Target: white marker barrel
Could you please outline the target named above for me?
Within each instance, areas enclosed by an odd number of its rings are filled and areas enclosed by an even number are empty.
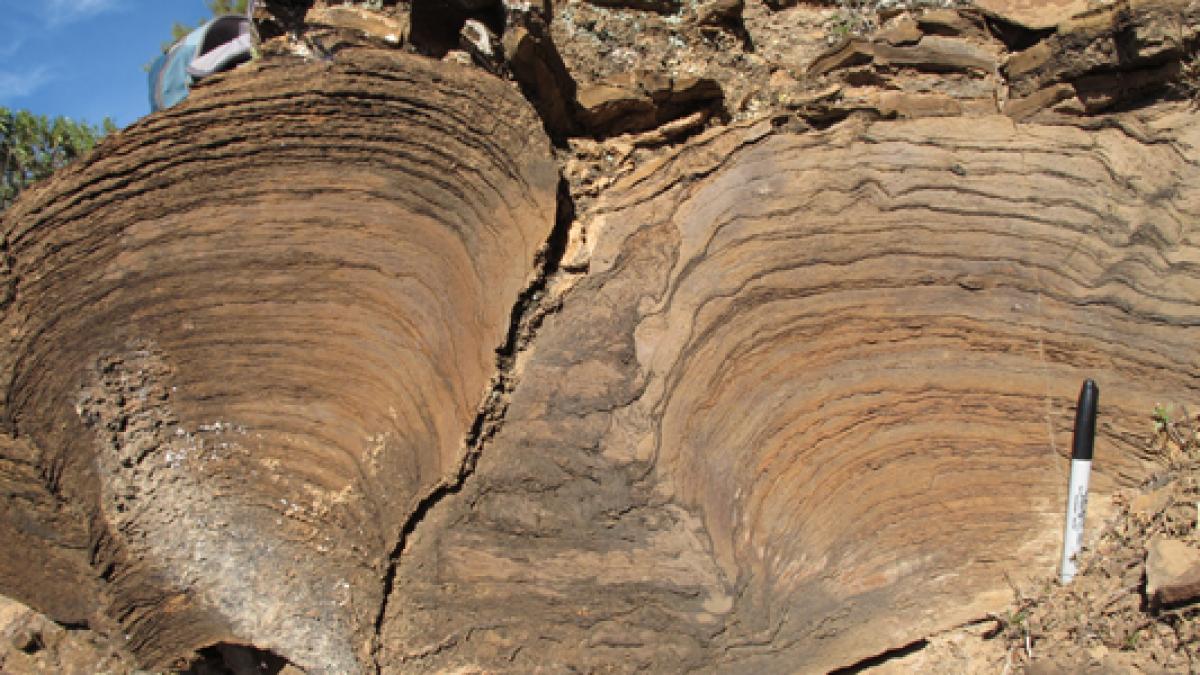
[[[1075,576],[1077,569],[1076,557],[1082,549],[1086,516],[1091,465],[1093,457],[1096,417],[1099,393],[1097,385],[1091,379],[1084,381],[1078,401],[1074,432],[1071,467],[1068,490],[1067,508],[1064,531],[1060,578],[1063,584],[1069,583]]]

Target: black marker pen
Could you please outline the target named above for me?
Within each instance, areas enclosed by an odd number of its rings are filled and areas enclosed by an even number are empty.
[[[1082,547],[1091,465],[1093,456],[1097,409],[1099,391],[1094,381],[1089,379],[1084,382],[1078,400],[1074,432],[1066,517],[1060,573],[1060,579],[1063,584],[1069,583],[1076,574],[1077,565],[1075,559]]]

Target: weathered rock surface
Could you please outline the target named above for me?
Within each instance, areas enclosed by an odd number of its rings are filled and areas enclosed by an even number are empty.
[[[575,133],[578,125],[575,116],[577,86],[551,37],[548,17],[534,6],[509,3],[506,32],[502,39],[504,59],[524,94],[538,112],[549,134],[557,141]]]
[[[1019,120],[1058,115],[1089,115],[1130,105],[1179,81],[1197,51],[1200,2],[1182,0],[1112,3],[1073,17],[1059,15],[1060,22],[1049,33],[996,25],[995,14],[974,8],[936,11],[892,23],[874,35],[848,38],[814,59],[808,68],[806,81],[782,92],[781,102],[818,125],[858,112],[885,117],[911,118],[947,115],[990,115],[1000,112]]]
[[[340,49],[264,63],[205,85],[190,101],[109,140],[94,157],[25,197],[3,220],[0,273],[0,495],[0,588],[56,619],[113,634],[145,664],[162,668],[199,650],[240,660],[248,644],[314,672],[683,672],[814,672],[845,667],[995,611],[1010,599],[1006,575],[1051,568],[1057,548],[1074,396],[1086,376],[1105,391],[1094,485],[1099,495],[1144,475],[1146,416],[1165,391],[1183,399],[1198,393],[1200,128],[1189,104],[1142,97],[1163,87],[1123,88],[1107,105],[1062,107],[1083,80],[1181,66],[1195,51],[1192,3],[1124,3],[1125,14],[1038,30],[969,10],[901,17],[876,36],[850,40],[792,72],[736,56],[792,97],[764,116],[739,103],[730,111],[751,119],[703,131],[728,94],[714,77],[734,59],[692,72],[627,68],[657,58],[659,45],[578,79],[580,45],[557,51],[564,17],[484,25],[496,74],[356,43],[337,25]],[[620,164],[582,200],[563,193],[543,125],[557,137],[587,130],[592,153]],[[463,21],[437,26],[412,13],[414,40],[433,56],[456,45],[472,6],[451,2]],[[726,24],[680,29],[717,52],[735,32]],[[762,35],[761,3],[742,7],[747,35]],[[1130,34],[1139,60],[1100,59]],[[648,41],[676,35],[667,18],[654,16]],[[569,272],[553,272],[571,218]],[[1071,88],[1014,113],[1009,89],[1025,99]],[[1068,54],[1075,44],[1095,52],[1083,66]],[[773,53],[807,53],[799,42]]]
[[[411,56],[362,54],[331,63],[269,65],[204,88],[177,110],[145,120],[4,214],[3,325],[0,437],[0,540],[0,589],[64,622],[115,626],[142,661],[159,668],[210,643],[247,641],[316,671],[353,673],[369,659],[390,554],[408,518],[433,487],[458,475],[464,460],[464,440],[495,370],[494,351],[505,342],[514,302],[538,269],[536,258],[555,223],[558,177],[537,117],[517,93],[493,77]]]
[[[1167,606],[1200,600],[1200,551],[1181,541],[1162,537],[1151,540],[1146,560],[1146,597],[1154,604]]]
[[[835,668],[983,614],[1008,599],[1003,573],[1053,563],[1075,384],[1086,371],[1106,390],[1099,489],[1140,472],[1138,433],[1156,390],[1196,391],[1195,364],[1172,366],[1196,333],[1190,276],[1169,272],[1195,254],[1196,164],[1183,159],[1198,140],[1190,114],[1181,111],[1154,128],[1017,127],[1005,117],[851,125],[812,135],[772,134],[766,125],[715,132],[610,190],[587,223],[594,247],[591,274],[564,298],[562,312],[546,320],[505,420],[464,489],[418,528],[403,558],[383,642],[406,650],[385,660],[411,670],[559,667],[792,672]]]
[[[1066,111],[1097,112],[1137,98],[1180,76],[1182,60],[1195,50],[1200,34],[1200,3],[1176,0],[1164,2],[1122,2],[1080,15],[1062,23],[1051,37],[1011,57],[1003,68],[1012,88],[1012,97],[1005,110],[1016,116],[1051,105]]]
[[[699,109],[720,110],[723,103],[723,91],[716,81],[705,78],[668,78],[655,73],[641,72],[624,74],[580,89],[578,93],[579,118],[586,127],[599,137],[652,129]]]
[[[83,630],[66,630],[43,615],[0,595],[0,671],[8,675],[40,675],[44,673],[54,673],[62,675],[93,675],[97,673],[127,673],[136,669],[136,665],[127,654],[109,644],[94,632]]]
[[[1030,29],[1051,29],[1064,19],[1089,9],[1091,4],[1086,0],[974,0],[974,4],[988,11],[998,17]]]

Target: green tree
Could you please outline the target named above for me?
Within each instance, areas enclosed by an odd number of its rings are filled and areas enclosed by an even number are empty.
[[[205,0],[207,5],[213,17],[229,14],[246,14],[248,7],[248,0]],[[171,27],[172,39],[163,45],[163,52],[167,51],[174,43],[204,23],[204,20],[195,26],[191,26],[177,22]]]
[[[46,177],[90,151],[103,136],[116,130],[115,124],[107,117],[99,128],[63,117],[50,118],[23,110],[16,110],[0,107],[0,211],[4,210],[26,187]]]

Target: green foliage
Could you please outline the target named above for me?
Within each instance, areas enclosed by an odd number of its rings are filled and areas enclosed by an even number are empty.
[[[248,7],[248,0],[205,0],[207,5],[213,17],[229,14],[246,14]],[[201,22],[195,26],[191,26],[177,22],[171,28],[171,40],[162,44],[162,51],[166,52],[177,41],[205,22]]]
[[[25,111],[0,107],[0,211],[4,210],[20,192],[33,183],[46,177],[91,150],[101,137],[116,130],[115,124],[107,117],[99,127],[61,117],[52,119]]]
[[[836,10],[826,21],[827,41],[833,43],[850,37],[867,35],[881,26],[880,12],[887,10],[902,10],[913,11],[960,6],[970,6],[974,0],[837,0],[828,4],[835,6]]]
[[[1161,404],[1156,404],[1154,408],[1152,416],[1154,421],[1154,427],[1156,432],[1164,432],[1172,423],[1170,413],[1166,407]]]
[[[877,22],[875,3],[870,0],[839,0],[837,4],[837,11],[827,21],[828,38],[832,43],[854,35],[862,35],[868,33],[876,28]]]

